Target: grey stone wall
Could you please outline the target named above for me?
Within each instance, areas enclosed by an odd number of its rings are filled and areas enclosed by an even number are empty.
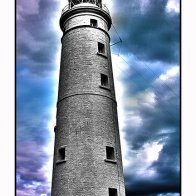
[[[57,117],[55,137],[54,164],[53,169],[52,192],[52,196],[109,196],[108,188],[115,188],[118,192],[118,196],[125,196],[124,180],[121,155],[119,133],[118,127],[117,108],[115,97],[110,48],[109,37],[107,31],[107,27],[106,20],[100,16],[89,12],[90,13],[81,14],[70,17],[64,24],[65,30],[62,40],[62,50],[59,85],[59,90],[57,108]],[[106,145],[115,148],[115,161],[108,162],[106,159]],[[106,89],[101,86],[101,73],[107,75],[109,79],[109,85]],[[106,51],[104,55],[98,54],[98,42],[104,43]],[[59,163],[59,149],[65,146],[65,160]],[[90,19],[96,19],[98,22],[98,28],[90,27]]]

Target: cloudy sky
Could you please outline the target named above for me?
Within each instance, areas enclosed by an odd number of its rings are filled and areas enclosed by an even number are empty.
[[[179,11],[179,0],[126,0],[122,1],[114,0],[104,0],[110,10],[113,21],[113,25],[110,32],[111,36],[111,44],[118,42],[120,37],[122,42],[111,47],[118,108],[125,180],[127,196],[179,196],[180,186],[180,154],[179,109]],[[61,43],[60,42],[62,34],[59,27],[59,20],[62,8],[67,4],[67,0],[17,0],[17,12],[16,45],[17,49],[16,70],[16,99],[17,103],[16,118],[17,125],[16,136],[17,142],[16,147],[17,196],[50,196],[52,170],[52,161],[54,141],[53,129],[55,121]]]

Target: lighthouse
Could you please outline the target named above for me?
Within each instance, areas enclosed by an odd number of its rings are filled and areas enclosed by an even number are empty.
[[[55,135],[52,184],[52,196],[125,196],[125,190],[122,161],[119,132],[117,110],[117,104],[115,96],[110,46],[110,37],[108,33],[112,23],[110,14],[106,6],[102,4],[102,0],[69,0],[67,6],[62,10],[62,14],[60,20],[60,27],[63,33],[61,40],[62,45],[58,95],[57,105],[56,124],[54,129]]]

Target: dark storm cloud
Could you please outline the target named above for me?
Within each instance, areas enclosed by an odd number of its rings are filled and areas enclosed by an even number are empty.
[[[47,185],[48,180],[47,179],[44,169],[42,168],[44,164],[48,159],[49,158],[41,145],[39,145],[35,142],[31,141],[24,141],[20,142],[17,142],[16,151],[17,155],[16,156],[17,165],[16,163],[17,175],[17,194],[18,196],[29,195],[40,195],[41,193],[45,193],[49,192],[49,188]]]
[[[173,12],[168,12],[167,8],[168,0],[134,0],[130,1],[126,0],[122,2],[118,1],[114,1],[114,9],[112,14],[113,18],[113,22],[124,43],[112,46],[112,51],[118,54],[126,60],[125,64],[128,67],[126,71],[122,73],[120,77],[124,87],[123,102],[123,109],[125,113],[125,125],[123,129],[127,146],[128,147],[125,158],[127,162],[128,166],[124,167],[127,196],[131,195],[156,196],[163,194],[168,195],[177,195],[180,191],[179,156],[180,152],[179,113],[179,73],[168,75],[166,73],[179,64],[179,13]],[[158,154],[157,160],[152,162],[147,162],[147,155],[148,147],[161,145],[162,147]],[[112,27],[112,43],[118,42],[118,35]],[[166,77],[160,77],[164,72]]]
[[[149,0],[149,3],[144,4],[145,0],[131,0],[133,1],[126,0],[122,2],[115,0],[114,3],[114,7],[118,8],[113,11],[113,22],[116,27],[118,27],[118,31],[123,41],[124,45],[122,45],[121,52],[126,54],[128,52],[133,54],[142,60],[151,61],[160,61],[168,63],[179,63],[179,13],[168,13],[166,7],[168,0]]]
[[[163,65],[159,63],[153,66],[150,64],[146,62],[141,62],[137,60],[131,60],[127,62],[129,67],[129,70],[127,70],[126,74],[122,74],[120,77],[121,80],[125,82],[127,91],[126,92],[126,97],[131,97],[138,92],[146,90],[153,82],[157,77],[158,74],[158,76],[164,71],[164,67]],[[151,71],[152,69],[153,71],[153,72]],[[156,75],[154,74],[155,72],[156,74]]]
[[[164,194],[162,195],[169,193],[171,194],[167,194],[172,196],[179,192],[179,185],[175,185],[171,179],[171,184],[167,183],[160,183],[160,179],[159,178],[155,178],[150,180],[144,180],[139,177],[135,177],[133,183],[129,184],[126,185],[126,196],[159,196],[159,194]],[[131,181],[133,177],[127,176],[125,176],[125,180],[127,181]],[[132,188],[133,187],[135,188]]]
[[[55,84],[54,71],[56,68],[56,58],[57,52],[60,46],[60,39],[57,32],[59,29],[55,30],[54,20],[58,17],[57,12],[60,18],[59,1],[41,0],[17,0],[17,11],[16,42],[17,50],[16,81],[17,85],[16,90],[17,102],[16,106],[17,110],[16,122],[17,128],[16,133],[17,143],[16,152],[17,166],[16,170],[17,176],[17,196],[40,196],[41,194],[50,195],[50,178],[46,174],[46,164],[51,157],[50,152],[44,150],[45,147],[51,139],[51,131],[48,126],[51,119],[51,110],[55,98],[56,100],[56,94],[54,94],[53,89]],[[58,26],[58,20],[56,20],[56,26]]]
[[[39,196],[43,193],[47,193],[50,192],[50,185],[48,185],[48,177],[45,176],[45,172],[42,168],[50,158],[48,152],[44,151],[43,148],[51,139],[50,131],[48,127],[48,123],[50,120],[50,114],[49,107],[51,103],[52,96],[50,96],[52,90],[48,86],[51,82],[50,80],[46,79],[30,78],[24,74],[24,76],[19,74],[17,79],[17,110],[16,123],[17,127],[16,136],[17,140],[16,155],[16,160],[17,164],[16,171],[19,179],[17,182],[17,196],[23,196],[32,195]]]
[[[17,22],[17,64],[27,67],[29,71],[35,74],[40,75],[45,75],[55,69],[55,62],[57,50],[59,46],[60,42],[60,38],[58,38],[57,33],[53,26],[52,19],[54,19],[56,11],[58,10],[58,4],[56,1],[44,0],[38,0],[34,1],[29,5],[22,0],[19,0],[17,4],[17,13],[18,17]]]
[[[174,129],[179,128],[179,94],[174,94],[174,92],[169,89],[167,81],[163,82],[165,83],[159,82],[155,82],[153,88],[152,86],[153,93],[154,91],[156,103],[153,107],[149,107],[149,105],[143,104],[142,104],[135,108],[127,108],[127,105],[126,108],[127,110],[134,109],[134,112],[138,112],[136,113],[141,117],[143,121],[142,126],[146,126],[145,127],[141,127],[141,131],[149,134],[141,134],[137,129],[135,133],[134,131],[134,136],[130,135],[132,134],[127,135],[128,140],[133,140],[132,143],[133,148],[136,149],[140,148],[144,143],[150,139],[154,140],[155,138],[156,140],[157,135],[153,134],[159,130],[161,131],[159,132],[158,133],[158,137],[165,134],[165,133],[160,132],[164,129]],[[175,83],[175,88],[178,89],[179,87],[179,79],[178,75],[171,79],[174,86]],[[129,84],[131,82],[129,81],[124,81],[124,82]],[[129,89],[127,89],[127,93],[129,93]]]
[[[46,153],[43,152],[42,148],[43,147],[38,145],[34,142],[28,141],[24,142],[18,142],[17,145],[16,149],[17,151],[17,170],[20,176],[21,180],[30,181],[38,181],[40,182],[45,181],[44,173],[40,172],[39,170],[41,169],[42,165],[47,159]]]
[[[137,163],[136,165],[133,164],[125,169],[125,180],[127,187],[127,195],[137,195],[141,194],[147,195],[147,193],[180,192],[180,183],[179,164],[180,160],[179,155],[180,151],[179,114],[179,75],[177,73],[172,76],[167,75],[167,80],[160,79],[156,79],[148,90],[152,91],[154,94],[154,98],[155,102],[153,103],[142,102],[136,106],[131,106],[125,105],[125,109],[128,115],[131,110],[135,116],[139,116],[142,121],[139,125],[133,121],[135,119],[128,119],[124,129],[126,142],[129,147],[127,155],[130,159],[139,154],[140,150],[144,149],[145,145],[155,142],[164,146],[159,153],[158,159],[150,164],[146,169],[145,164],[141,165],[144,160],[141,159],[141,164]],[[125,93],[129,93],[129,86],[131,82],[131,78],[129,81],[124,81],[125,85]],[[140,170],[145,169],[146,176],[138,173],[138,169]],[[149,171],[154,171],[154,175],[147,175]],[[174,91],[167,87],[174,86]],[[144,92],[143,96],[145,96]]]

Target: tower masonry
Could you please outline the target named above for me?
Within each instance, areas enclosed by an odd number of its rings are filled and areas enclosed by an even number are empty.
[[[52,196],[125,196],[125,189],[122,163],[117,113],[117,106],[115,94],[112,67],[110,45],[110,37],[108,33],[112,22],[108,9],[103,5],[101,0],[69,0],[68,5],[63,9],[60,21],[60,27],[63,32],[60,71],[56,121],[52,185]]]

